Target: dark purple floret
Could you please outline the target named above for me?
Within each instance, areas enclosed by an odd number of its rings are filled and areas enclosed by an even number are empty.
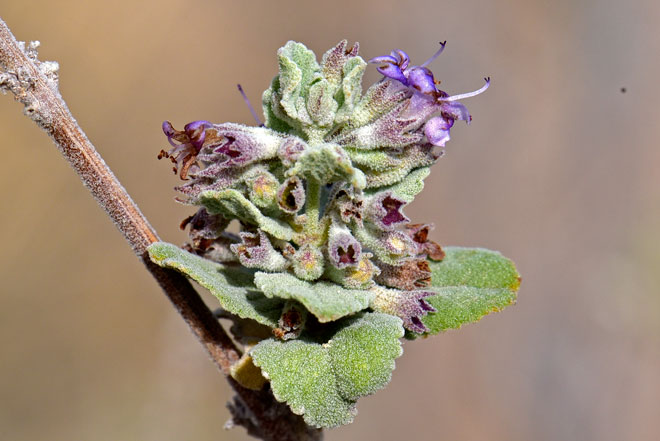
[[[378,266],[381,272],[375,279],[377,283],[390,287],[410,291],[422,288],[428,288],[431,284],[431,272],[430,267],[425,258],[418,258],[405,260],[398,265],[390,265],[383,262],[378,262]]]
[[[435,295],[435,293],[430,291],[408,291],[403,293],[403,297],[407,299],[400,305],[400,312],[403,317],[404,325],[409,330],[420,334],[428,331],[428,329],[421,320],[421,318],[430,312],[434,312],[437,310],[425,300],[425,297]]]
[[[373,222],[382,229],[389,230],[393,229],[402,224],[410,221],[401,211],[401,209],[406,203],[405,201],[393,195],[391,191],[387,191],[377,195],[371,202],[369,211],[370,219]]]
[[[342,269],[351,266],[356,266],[359,262],[362,252],[362,246],[349,232],[343,233],[343,232],[331,236],[328,246],[328,252],[331,261],[336,268]]]
[[[405,202],[394,198],[390,196],[386,196],[382,201],[382,205],[386,212],[385,216],[383,216],[382,221],[386,226],[391,226],[398,223],[406,222],[407,218],[399,211],[401,207],[405,204]]]

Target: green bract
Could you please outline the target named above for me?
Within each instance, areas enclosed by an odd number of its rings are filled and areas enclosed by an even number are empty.
[[[390,315],[377,313],[366,313],[337,323],[337,331],[331,334],[327,341],[318,342],[304,335],[296,340],[284,342],[272,339],[264,340],[251,350],[254,363],[261,368],[265,376],[270,380],[274,395],[279,400],[288,402],[294,413],[303,415],[309,425],[321,427],[331,427],[351,423],[356,412],[355,403],[359,397],[373,393],[382,388],[390,381],[395,359],[403,353],[399,340],[403,335],[401,320]]]
[[[515,302],[516,294],[520,284],[520,278],[513,263],[498,253],[483,249],[474,249],[454,247],[445,248],[446,256],[442,262],[431,262],[433,291],[437,294],[428,298],[429,303],[436,308],[437,312],[428,315],[422,319],[432,334],[458,327],[464,324],[473,322],[490,313],[499,311]]]
[[[376,392],[390,380],[395,358],[401,355],[400,338],[432,334],[471,322],[514,302],[520,279],[512,263],[497,253],[479,249],[443,248],[428,238],[433,225],[412,223],[402,210],[422,189],[455,120],[469,120],[469,113],[457,99],[437,89],[427,71],[404,62],[403,51],[375,59],[386,77],[362,93],[362,78],[367,64],[358,54],[358,46],[342,41],[318,60],[303,44],[290,42],[278,51],[279,72],[263,95],[264,124],[257,127],[194,121],[178,132],[168,121],[162,126],[173,148],[159,156],[172,158],[186,183],[179,187],[184,202],[200,208],[181,224],[189,229],[190,241],[183,249],[161,242],[148,248],[153,262],[181,272],[213,292],[223,309],[221,317],[234,320],[233,333],[245,345],[246,354],[231,372],[235,379],[250,388],[260,388],[266,376],[276,398],[286,403],[312,426],[331,427],[352,422],[357,398]],[[239,223],[238,235],[226,230],[233,219]]]
[[[242,318],[247,318],[255,320],[261,324],[275,328],[285,302],[277,298],[268,298],[253,285],[251,274],[215,263],[184,251],[174,245],[166,243],[155,243],[149,247],[149,254],[153,262],[163,267],[174,269],[186,275],[209,290],[219,301],[222,308]]]

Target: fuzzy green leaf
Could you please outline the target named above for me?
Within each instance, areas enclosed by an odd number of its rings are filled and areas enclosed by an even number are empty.
[[[366,178],[363,172],[353,166],[349,157],[344,153],[340,147],[334,144],[322,144],[311,147],[303,152],[297,160],[293,168],[286,173],[289,175],[298,175],[306,178],[311,177],[320,182],[327,182],[346,181],[355,187],[361,189],[366,186]]]
[[[421,167],[411,172],[399,182],[389,187],[383,188],[372,189],[365,191],[365,195],[369,195],[389,190],[396,196],[409,203],[413,201],[417,194],[418,194],[424,189],[424,180],[430,173],[430,167]]]
[[[264,122],[265,126],[281,133],[292,134],[298,134],[296,129],[297,125],[292,119],[285,114],[279,102],[281,98],[280,89],[279,76],[277,76],[272,79],[271,87],[265,90],[262,95],[262,107],[265,120]]]
[[[358,312],[367,308],[374,294],[367,290],[357,290],[347,289],[337,284],[326,282],[316,282],[312,283],[301,280],[288,273],[270,273],[256,272],[253,283],[268,297],[273,297],[283,299],[294,299],[303,304],[322,323],[336,320],[342,317]]]
[[[357,319],[350,325],[343,328],[329,341],[327,345],[337,380],[337,385],[343,397],[350,400],[356,400],[360,397],[373,393],[377,390],[383,388],[391,380],[391,373],[395,366],[394,359],[402,355],[403,351],[398,339],[404,335],[401,319],[388,314],[372,313],[366,315],[361,319]]]
[[[362,91],[362,80],[367,64],[361,57],[354,57],[347,61],[343,67],[343,72],[342,87],[338,101],[341,104],[335,120],[335,124],[341,124],[347,121],[353,113],[355,108],[361,97]]]
[[[264,376],[270,380],[274,396],[279,401],[287,403],[295,414],[303,415],[307,424],[318,427],[333,427],[351,423],[356,413],[354,402],[344,399],[337,389],[330,359],[326,349],[319,344],[309,342],[298,339],[285,342],[269,339],[261,342],[251,350],[254,364],[261,368]]]
[[[300,120],[308,124],[312,122],[309,118],[305,105],[305,96],[308,91],[310,85],[314,79],[320,77],[320,67],[316,60],[315,54],[300,43],[290,41],[278,51],[278,57],[280,70],[279,79],[282,97],[280,103],[286,112],[291,118]]]
[[[207,210],[211,214],[221,214],[230,219],[236,218],[248,223],[255,225],[276,238],[289,241],[293,238],[294,231],[290,226],[283,222],[266,216],[251,202],[239,191],[231,189],[216,191],[212,190],[203,192],[199,195],[199,201]]]
[[[328,127],[333,123],[338,106],[337,102],[334,100],[333,95],[332,87],[327,80],[322,79],[312,85],[309,89],[307,101],[307,110],[311,117],[318,126],[323,127]]]
[[[286,402],[296,414],[302,415],[307,424],[317,427],[333,427],[351,423],[356,413],[355,402],[359,397],[373,393],[389,383],[395,360],[402,352],[399,339],[404,333],[400,319],[380,313],[366,313],[356,318],[346,319],[339,323],[339,330],[323,345],[304,338],[285,342],[272,339],[261,341],[251,352],[255,365],[261,367],[263,373],[270,381],[274,396],[280,401]]]
[[[457,328],[464,324],[478,321],[482,317],[492,312],[497,312],[516,301],[516,293],[520,284],[520,278],[514,264],[497,252],[476,248],[445,247],[446,257],[440,262],[428,261],[432,272],[432,287],[436,295],[425,298],[438,311],[427,315],[421,320],[429,329],[431,335],[445,330]]]
[[[172,244],[161,242],[149,245],[148,250],[151,260],[158,265],[167,268],[172,268],[186,275],[210,291],[219,301],[222,308],[242,318],[248,318],[271,327],[276,327],[284,302],[279,299],[267,298],[255,288],[252,282],[252,274],[236,268],[229,268],[187,252]]]

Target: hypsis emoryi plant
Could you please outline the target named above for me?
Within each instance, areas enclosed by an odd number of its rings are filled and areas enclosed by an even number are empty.
[[[374,393],[389,382],[395,359],[402,354],[400,339],[431,335],[475,321],[514,302],[520,279],[513,264],[495,251],[440,246],[429,238],[432,223],[412,223],[403,210],[423,188],[423,183],[449,138],[454,122],[472,120],[461,100],[486,91],[490,80],[478,91],[453,96],[439,89],[428,65],[443,51],[445,44],[424,64],[411,67],[408,55],[400,50],[370,60],[385,77],[362,92],[361,80],[368,63],[358,56],[358,46],[341,42],[318,59],[301,43],[289,42],[278,51],[279,72],[263,95],[264,123],[254,127],[231,123],[191,122],[179,131],[166,121],[162,128],[172,148],[159,155],[171,159],[184,184],[176,188],[183,203],[199,207],[196,213],[183,221],[182,228],[189,228],[190,241],[182,248],[166,243],[156,243],[149,248],[151,259],[160,266],[176,269],[210,290],[220,300],[220,317],[233,320],[232,334],[244,347],[244,357],[232,368],[234,378],[245,387],[259,389],[269,384],[276,399],[285,402],[311,426],[332,427],[352,422],[358,397]],[[234,235],[225,229],[233,219],[240,223],[240,232]]]

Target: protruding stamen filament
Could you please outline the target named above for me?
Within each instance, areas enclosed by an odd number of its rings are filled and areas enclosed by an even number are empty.
[[[442,42],[440,42],[441,47],[440,48],[436,53],[431,56],[428,60],[421,65],[421,67],[425,67],[426,66],[436,59],[442,52],[444,49],[446,45],[446,41]]]
[[[264,126],[263,122],[261,121],[246,95],[241,85],[239,83],[237,86],[239,91],[241,94],[248,108],[256,122],[260,127]]]
[[[448,102],[460,100],[466,98],[472,97],[480,94],[487,90],[490,84],[490,77],[485,77],[486,84],[482,87],[475,91],[457,95],[450,96],[445,98],[440,98],[441,101],[448,101]]]

